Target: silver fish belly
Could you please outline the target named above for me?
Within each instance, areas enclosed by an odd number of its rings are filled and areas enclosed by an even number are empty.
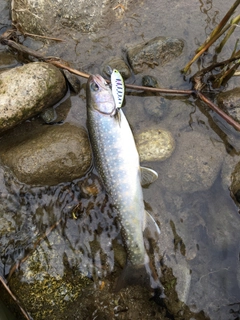
[[[97,114],[94,112],[88,112],[88,126],[97,170],[109,195],[111,196],[113,203],[118,213],[118,219],[121,225],[123,238],[127,249],[128,258],[134,265],[138,265],[146,263],[146,254],[143,237],[143,231],[144,207],[140,174],[139,158],[131,131],[122,110],[119,110],[121,120],[120,124],[118,119],[110,116],[106,117],[101,114]]]

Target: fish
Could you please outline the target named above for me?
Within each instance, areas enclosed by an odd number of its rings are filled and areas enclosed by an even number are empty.
[[[121,108],[123,104],[124,97],[125,91],[124,81],[122,77],[120,72],[116,69],[114,69],[112,70],[110,66],[109,68],[110,73],[111,71],[111,83],[112,91],[115,102],[117,108]]]
[[[117,108],[112,90],[103,78],[99,75],[90,75],[86,86],[87,114],[87,125],[92,148],[95,167],[97,171],[117,213],[117,218],[119,223],[124,244],[127,254],[127,262],[122,274],[116,286],[117,291],[128,285],[137,284],[146,285],[153,289],[159,288],[163,289],[152,266],[144,244],[144,238],[143,233],[146,228],[152,228],[158,236],[160,233],[160,229],[150,214],[145,210],[143,198],[142,185],[147,184],[156,180],[158,176],[156,172],[149,168],[140,167],[139,156],[131,129],[122,109]]]

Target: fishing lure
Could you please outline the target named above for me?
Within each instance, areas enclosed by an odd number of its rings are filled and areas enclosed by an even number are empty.
[[[124,81],[119,71],[115,69],[113,69],[111,75],[111,80],[112,92],[116,105],[117,109],[121,108],[123,103],[125,91]]]

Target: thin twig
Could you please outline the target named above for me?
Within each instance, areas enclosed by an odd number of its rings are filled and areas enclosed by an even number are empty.
[[[229,116],[217,106],[205,96],[200,92],[198,91],[196,91],[196,95],[204,102],[213,110],[218,114],[228,123],[232,126],[238,131],[240,131],[240,124],[234,120],[234,119]]]
[[[240,50],[239,50],[230,58],[226,60],[213,64],[205,68],[200,70],[194,74],[191,78],[191,81],[196,84],[198,85],[199,81],[199,79],[205,75],[206,74],[215,69],[220,67],[225,66],[236,60],[239,60],[240,58]],[[197,90],[198,88],[198,87],[196,88],[194,84],[194,89]]]
[[[35,34],[24,32],[24,36],[36,37],[49,40],[57,41],[61,42],[65,42],[65,40],[58,38],[46,36]]]
[[[8,293],[16,304],[23,316],[28,320],[30,320],[30,318],[26,312],[21,306],[19,301],[17,299],[13,294],[10,289],[7,285],[2,277],[0,275],[0,281],[4,288]],[[2,297],[2,294],[1,295]]]
[[[70,67],[66,62],[56,57],[46,57],[43,55],[34,50],[28,48],[12,40],[3,38],[1,39],[0,37],[0,43],[7,45],[12,48],[14,49],[30,55],[36,58],[45,62],[48,62],[60,68],[65,69],[72,73],[85,78],[88,78],[90,75],[84,72],[75,69]],[[130,84],[125,84],[126,88],[137,90],[141,90],[155,92],[170,94],[174,94],[187,95],[193,94],[195,92],[192,90],[182,90],[172,89],[154,88],[142,86],[138,86]]]
[[[8,31],[0,37],[0,44],[7,45],[12,48],[19,51],[23,52],[39,59],[40,60],[53,64],[57,67],[65,69],[72,73],[85,78],[89,78],[89,74],[69,67],[68,63],[56,57],[46,57],[41,54],[22,45],[17,43],[14,41],[9,39],[12,34]],[[212,102],[205,97],[199,90],[185,90],[154,88],[142,86],[138,86],[130,84],[125,84],[126,88],[136,90],[140,90],[170,94],[175,94],[188,95],[195,94],[213,110],[218,113],[221,117],[234,127],[236,130],[240,131],[240,125],[233,119],[220,109]],[[202,77],[203,72],[207,72],[219,66],[226,64],[226,62],[235,61],[233,60],[239,59],[240,51],[239,51],[234,54],[234,56],[227,60],[216,64],[204,69],[196,74],[192,79],[196,80],[196,77]],[[10,271],[10,273],[15,271],[18,265],[16,263],[15,269]]]
[[[24,256],[21,260],[16,262],[11,268],[7,278],[7,282],[9,282],[11,277],[12,277],[13,273],[19,268],[21,264],[25,262],[32,254],[42,241],[60,224],[62,220],[62,218],[59,220],[53,225],[37,240],[35,242],[33,245],[33,247],[28,254]]]

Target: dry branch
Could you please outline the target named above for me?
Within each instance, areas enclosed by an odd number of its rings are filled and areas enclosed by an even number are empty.
[[[13,49],[29,55],[38,59],[42,61],[50,63],[60,68],[65,69],[72,73],[85,78],[89,78],[89,74],[75,69],[69,66],[68,62],[64,61],[57,57],[46,57],[36,51],[30,49],[10,39],[13,34],[14,34],[14,30],[8,30],[4,34],[0,36],[0,43],[3,45],[7,45]],[[237,130],[240,131],[240,124],[230,117],[220,109],[212,102],[208,99],[195,87],[195,90],[181,90],[173,89],[155,88],[142,86],[138,86],[130,84],[125,84],[126,88],[134,90],[148,91],[162,93],[166,94],[181,95],[190,95],[194,94],[203,101],[213,110],[218,113],[221,117]],[[233,61],[240,57],[238,56],[240,53],[239,50],[232,58],[227,61]],[[195,74],[195,80],[201,75]],[[216,64],[214,67],[218,66],[220,64]]]

